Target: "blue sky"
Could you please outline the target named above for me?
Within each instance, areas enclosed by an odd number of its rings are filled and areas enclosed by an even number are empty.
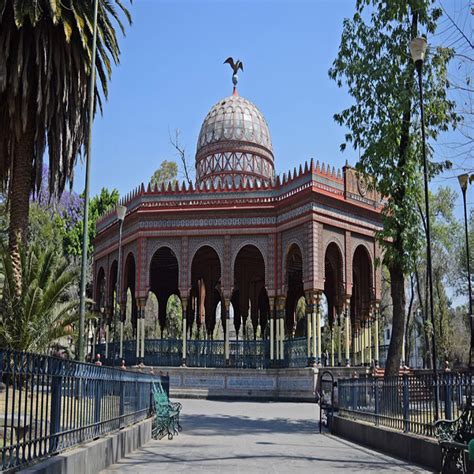
[[[346,159],[353,163],[353,152],[339,153],[339,145],[343,139],[343,130],[333,122],[332,115],[350,102],[349,98],[328,78],[327,71],[337,52],[344,17],[353,13],[353,2],[348,0],[308,1],[243,1],[239,2],[135,0],[131,9],[134,22],[121,42],[121,65],[114,70],[104,116],[97,118],[94,124],[91,185],[92,194],[97,193],[102,186],[117,187],[122,195],[143,181],[147,181],[163,159],[176,159],[168,134],[179,128],[189,161],[193,164],[197,138],[202,121],[212,105],[232,92],[231,69],[222,62],[229,56],[242,59],[245,71],[239,74],[239,93],[256,104],[266,116],[272,138],[277,172],[283,172],[313,157],[340,168]],[[84,189],[83,166],[78,165],[74,186],[77,191]]]
[[[232,92],[231,69],[222,62],[229,56],[242,59],[245,71],[239,73],[239,93],[256,104],[266,116],[272,138],[277,172],[282,173],[313,157],[336,167],[342,167],[347,159],[351,165],[356,161],[356,153],[349,149],[342,154],[338,148],[344,138],[344,130],[333,121],[333,114],[350,104],[351,98],[328,77],[327,71],[336,56],[341,36],[343,19],[353,15],[355,0],[249,0],[245,1],[189,0],[135,0],[130,8],[134,24],[127,29],[127,36],[120,39],[122,52],[120,65],[114,69],[108,101],[105,106],[103,117],[98,117],[94,122],[91,179],[91,195],[97,194],[101,187],[118,188],[122,196],[142,182],[146,182],[164,159],[176,159],[175,152],[169,142],[169,131],[181,130],[181,143],[186,149],[188,160],[193,166],[197,138],[202,121],[212,105]],[[456,175],[460,168],[437,179],[433,186],[451,184],[457,189]],[[83,165],[78,164],[74,187],[80,193],[84,185]],[[445,4],[455,9],[465,0],[451,0]],[[458,200],[457,213],[462,211]]]

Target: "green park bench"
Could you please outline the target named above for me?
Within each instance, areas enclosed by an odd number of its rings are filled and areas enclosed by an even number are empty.
[[[159,382],[157,385],[153,384],[153,395],[155,407],[155,416],[152,431],[152,435],[154,439],[161,439],[167,435],[170,440],[182,430],[179,419],[180,413],[182,406],[179,402],[172,402],[170,401],[166,392]]]
[[[468,397],[466,405],[461,414],[456,420],[440,420],[435,423],[435,434],[441,447],[442,453],[442,473],[469,473],[474,472],[474,406],[472,397]]]

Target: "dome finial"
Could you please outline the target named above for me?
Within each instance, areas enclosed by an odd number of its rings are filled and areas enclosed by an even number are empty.
[[[243,65],[242,61],[238,59],[235,63],[234,60],[231,56],[224,61],[224,64],[229,64],[233,71],[232,80],[234,86],[233,89],[233,95],[238,97],[237,86],[238,81],[238,77],[237,73],[240,68],[243,72]]]

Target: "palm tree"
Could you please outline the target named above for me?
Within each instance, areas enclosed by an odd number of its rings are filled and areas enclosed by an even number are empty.
[[[22,276],[22,286],[19,296],[17,292],[12,258],[6,246],[0,243],[0,260],[4,275],[0,331],[0,347],[26,351],[44,353],[54,342],[63,337],[71,334],[72,327],[78,320],[77,310],[79,302],[77,295],[71,298],[71,292],[77,279],[77,271],[68,269],[69,264],[57,251],[51,248],[42,249],[37,245],[32,245],[28,250],[24,246],[20,246],[20,256]]]
[[[0,192],[7,192],[9,199],[9,242],[16,293],[20,293],[22,286],[20,247],[25,240],[28,218],[30,193],[40,190],[44,152],[47,147],[49,162],[49,186],[51,195],[59,196],[67,182],[72,183],[74,167],[87,137],[88,124],[90,120],[87,103],[91,70],[93,24],[93,0],[0,0]],[[124,26],[121,20],[122,13],[131,24],[131,16],[120,0],[99,0],[96,72],[99,77],[103,94],[107,99],[107,83],[111,75],[111,62],[118,64],[120,53],[114,23],[124,32]],[[102,109],[99,91],[96,86],[94,94],[96,104]]]

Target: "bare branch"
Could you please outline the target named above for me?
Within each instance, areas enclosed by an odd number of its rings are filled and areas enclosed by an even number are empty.
[[[190,177],[190,173],[188,168],[189,166],[187,161],[186,156],[185,148],[180,145],[180,133],[181,133],[179,129],[175,129],[175,135],[173,139],[170,130],[168,130],[169,134],[169,140],[171,144],[175,149],[176,153],[180,160],[183,168],[185,178],[189,186],[193,185]]]

